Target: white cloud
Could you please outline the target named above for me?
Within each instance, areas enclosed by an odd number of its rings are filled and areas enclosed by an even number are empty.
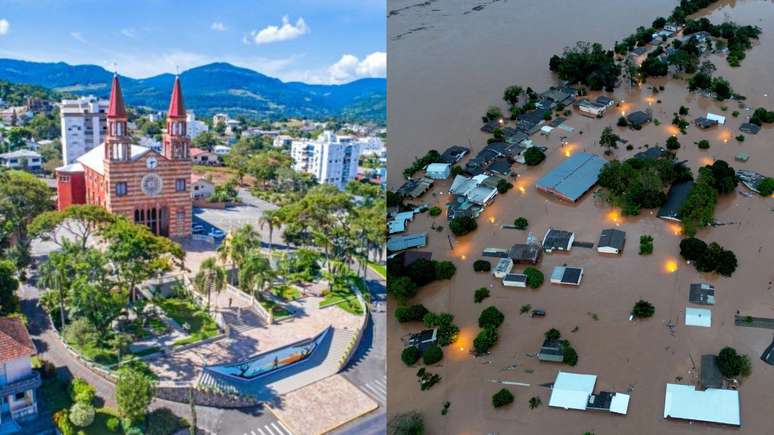
[[[223,23],[219,21],[215,21],[210,25],[211,30],[215,31],[222,32],[227,30],[227,27]]]
[[[70,35],[73,38],[82,43],[87,43],[87,42],[83,35],[79,32],[71,32]]]
[[[385,52],[373,52],[361,60],[356,56],[349,54],[345,54],[334,64],[328,68],[329,81],[333,83],[345,83],[356,79],[368,77],[385,77],[386,73],[386,65],[387,57]]]
[[[264,44],[295,39],[310,32],[310,28],[305,22],[303,18],[299,17],[295,24],[290,23],[289,18],[285,15],[282,19],[282,25],[280,26],[270,25],[259,31],[253,32],[253,37],[256,44]]]
[[[8,20],[6,19],[0,19],[0,36],[5,35],[9,32],[10,28],[10,24]]]
[[[133,28],[127,28],[119,30],[121,31],[119,32],[124,36],[128,38],[134,39],[137,37],[136,32]]]

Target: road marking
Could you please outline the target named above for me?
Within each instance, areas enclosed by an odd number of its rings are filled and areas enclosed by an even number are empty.
[[[283,421],[277,420],[277,422],[288,434],[292,435],[292,433],[290,429],[281,422]]]
[[[275,430],[281,434],[284,434],[284,431],[280,429],[272,422],[271,425],[271,427],[275,429]]]

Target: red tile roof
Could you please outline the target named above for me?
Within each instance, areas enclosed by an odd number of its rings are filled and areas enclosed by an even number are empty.
[[[208,151],[200,148],[192,147],[189,151],[191,156],[194,157],[205,154],[210,154]]]
[[[18,358],[37,354],[35,346],[22,320],[17,318],[0,318],[0,363],[12,360]]]
[[[183,97],[180,82],[179,77],[176,77],[174,83],[173,90],[169,107],[167,114],[168,118],[185,118],[186,114],[183,101]]]
[[[127,116],[125,108],[124,101],[119,83],[118,76],[114,74],[113,78],[108,112],[107,116],[115,118],[126,118]]]

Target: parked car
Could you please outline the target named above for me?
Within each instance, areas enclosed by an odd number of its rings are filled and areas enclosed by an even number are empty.
[[[538,309],[534,309],[531,313],[531,317],[545,317],[546,314],[544,310]]]
[[[225,232],[222,230],[213,227],[209,232],[209,236],[210,236],[217,239],[222,238],[225,236]]]
[[[206,233],[205,229],[203,225],[202,225],[197,224],[192,226],[192,233],[195,234],[204,234]]]

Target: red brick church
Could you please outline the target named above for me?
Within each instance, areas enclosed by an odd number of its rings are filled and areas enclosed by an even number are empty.
[[[110,212],[123,215],[136,223],[146,225],[156,234],[168,237],[185,237],[191,234],[192,216],[190,143],[187,133],[186,115],[179,78],[175,80],[167,117],[166,133],[163,139],[162,154],[151,149],[132,144],[127,127],[127,114],[118,78],[114,75],[107,117],[107,130],[104,143],[79,157],[76,162],[57,169],[58,209],[62,210],[72,204],[90,204],[102,206]]]

